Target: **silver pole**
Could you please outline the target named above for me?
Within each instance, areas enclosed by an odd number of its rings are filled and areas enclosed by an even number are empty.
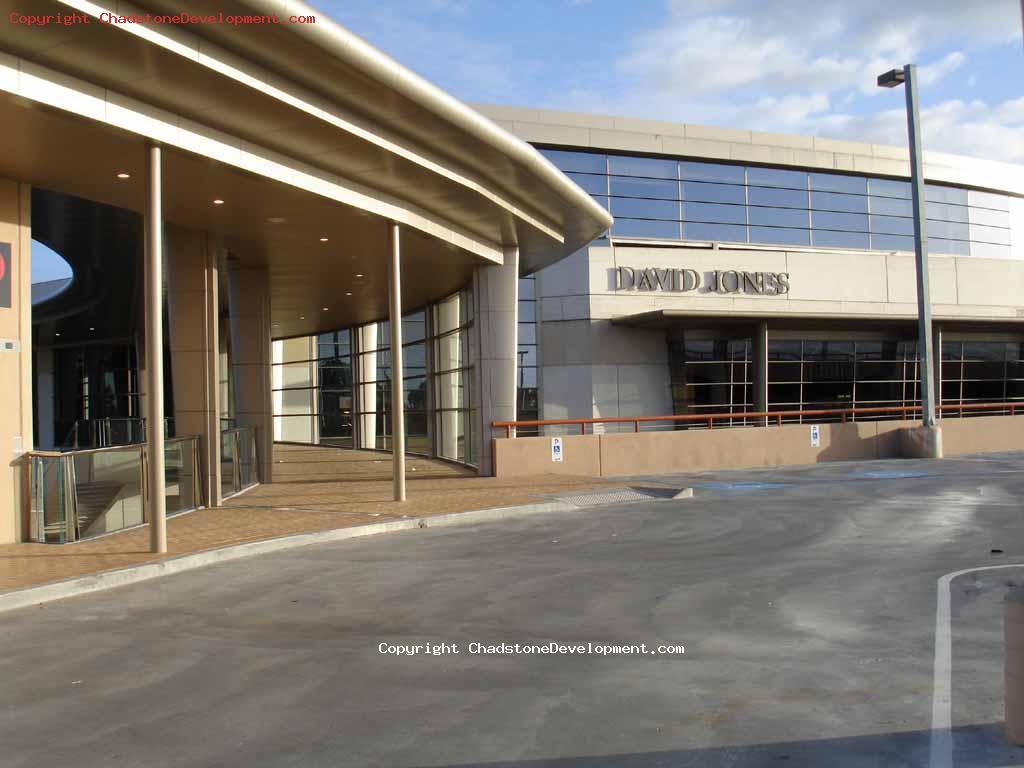
[[[149,146],[149,190],[146,211],[145,284],[145,313],[147,396],[147,419],[146,440],[148,453],[147,472],[149,496],[149,522],[151,551],[155,553],[167,553],[165,484],[163,386],[162,274],[162,208],[161,149],[157,146]]]
[[[391,394],[392,412],[393,486],[395,501],[406,501],[405,472],[405,459],[403,367],[401,320],[400,232],[398,223],[391,222],[389,226],[390,252],[389,264],[390,338],[392,369]]]
[[[936,423],[934,385],[932,374],[933,358],[931,307],[930,297],[926,221],[926,205],[924,189],[923,164],[916,79],[916,66],[908,63],[904,68],[911,171],[918,309],[920,381],[922,406],[922,423],[924,427],[934,427]]]

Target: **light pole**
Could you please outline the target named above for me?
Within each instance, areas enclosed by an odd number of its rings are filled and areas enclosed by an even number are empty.
[[[877,86],[891,88],[903,84],[905,88],[910,158],[918,308],[919,355],[921,379],[922,424],[925,428],[934,429],[936,425],[935,397],[934,393],[931,306],[930,298],[923,170],[923,165],[916,80],[916,65],[908,64],[901,70],[895,69],[881,75],[877,79]]]

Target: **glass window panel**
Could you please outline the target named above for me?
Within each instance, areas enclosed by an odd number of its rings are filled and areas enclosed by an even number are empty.
[[[828,211],[813,211],[811,215],[812,226],[816,229],[825,229],[842,230],[867,233],[868,229],[868,218],[867,214],[843,213]]]
[[[746,227],[726,224],[716,224],[688,222],[684,226],[684,238],[692,240],[700,240],[734,242],[747,242],[747,237]]]
[[[905,374],[905,366],[904,361],[884,360],[863,361],[857,363],[857,377],[859,381],[901,381]]]
[[[606,210],[610,209],[609,208],[609,198],[605,196],[595,195],[590,196],[602,207]]]
[[[537,347],[534,345],[524,345],[518,347],[518,364],[522,366],[537,366]]]
[[[1006,228],[1010,227],[1010,217],[1008,212],[1004,211],[991,210],[983,208],[969,208],[969,221],[973,224],[978,224]]]
[[[826,382],[803,383],[803,400],[807,408],[826,407],[846,407],[852,402],[853,388],[853,381],[834,381]]]
[[[791,229],[771,227],[758,227],[750,226],[750,242],[754,243],[800,245],[810,245],[810,234],[808,229]]]
[[[964,401],[998,401],[1003,399],[1004,393],[1004,383],[1002,380],[986,381],[972,381],[964,380],[962,384],[962,397]]]
[[[808,193],[802,190],[750,187],[748,191],[748,201],[750,205],[757,205],[802,208],[806,209],[808,205]]]
[[[880,234],[871,234],[871,248],[876,250],[897,251],[914,251],[914,238],[911,236],[907,236]]]
[[[310,340],[308,336],[299,337],[283,339],[281,343],[282,355],[281,362],[286,363],[309,360],[314,353],[310,344]]]
[[[679,198],[679,191],[678,182],[674,181],[655,179],[647,179],[613,176],[610,180],[610,190],[612,196],[651,198],[660,198],[674,200]]]
[[[683,179],[689,181],[700,181],[721,182],[735,184],[744,184],[746,169],[742,166],[690,161],[682,161],[681,166],[681,174]]]
[[[953,222],[969,222],[969,209],[965,206],[956,205],[934,202],[928,202],[926,205],[926,219],[933,220]]]
[[[913,220],[899,217],[881,216],[872,214],[870,218],[871,233],[906,235],[914,235]]]
[[[768,367],[768,382],[799,382],[802,377],[802,372],[801,363],[797,362],[788,362],[770,361]]]
[[[769,339],[768,345],[767,356],[770,361],[799,361],[802,356],[802,342],[799,340],[777,340]]]
[[[768,393],[769,409],[775,410],[774,406],[778,404],[800,404],[800,392],[801,386],[798,384],[780,384],[768,383]]]
[[[678,220],[680,215],[679,203],[675,201],[628,198],[620,198],[612,197],[611,202],[611,211],[614,216],[620,216],[657,219]]]
[[[536,301],[531,300],[523,301],[521,300],[518,304],[518,315],[523,321],[532,322],[536,320]]]
[[[867,195],[867,177],[822,173],[809,173],[810,187],[814,190],[862,195]]]
[[[873,195],[896,198],[900,198],[911,199],[911,189],[909,181],[900,181],[885,179],[871,178],[869,181],[869,192]]]
[[[869,249],[869,237],[867,233],[863,233],[823,230],[811,230],[812,244],[825,247],[838,248]]]
[[[434,308],[434,325],[436,334],[442,334],[454,330],[460,325],[461,315],[461,304],[463,304],[463,294],[457,293],[437,303]]]
[[[683,189],[683,198],[688,201],[695,201],[742,204],[746,203],[745,192],[743,186],[700,182],[684,181],[682,185]]]
[[[936,253],[967,256],[970,255],[970,243],[965,240],[953,240],[936,237],[928,236],[928,250],[932,253]]]
[[[313,386],[313,363],[305,362],[299,363],[289,363],[277,366],[281,372],[281,388],[302,387],[309,387]]]
[[[818,210],[825,210],[858,213],[868,213],[868,197],[862,196],[814,191],[811,195],[811,207]]]
[[[804,190],[808,189],[808,177],[806,172],[773,168],[747,167],[747,184],[752,185],[761,185],[775,187],[784,187],[793,189]]]
[[[309,414],[313,412],[314,389],[294,389],[279,391],[278,396],[280,399],[280,415],[288,415]]]
[[[1001,361],[1005,359],[1006,355],[1006,345],[1001,342],[969,341],[963,343],[963,357],[965,360],[978,361]]]
[[[1009,200],[1008,196],[992,193],[972,190],[968,190],[968,205],[1004,211],[1009,211]]]
[[[536,325],[533,323],[518,323],[518,344],[536,344]]]
[[[403,367],[405,376],[417,374],[426,370],[426,348],[425,343],[418,343],[408,346],[403,346]]]
[[[863,404],[891,401],[896,402],[903,401],[903,381],[884,381],[870,382],[858,381],[856,385],[856,397],[858,405]]]
[[[965,206],[968,204],[968,191],[962,188],[939,185],[925,184],[925,200],[940,203],[950,203]]]
[[[745,206],[713,203],[683,202],[683,209],[684,219],[688,221],[695,221],[713,223],[745,224],[746,210]]]
[[[403,345],[410,342],[420,341],[424,339],[426,335],[426,330],[425,313],[421,310],[402,317],[402,341]]]
[[[321,388],[328,389],[338,389],[351,387],[352,383],[352,372],[350,366],[326,367],[321,366],[319,374],[319,379]]]
[[[604,175],[571,173],[566,175],[588,193],[603,195],[608,193],[608,177]]]
[[[537,386],[537,372],[536,368],[530,368],[524,367],[519,370],[519,387],[534,388]]]
[[[520,278],[518,283],[519,299],[524,300],[535,299],[535,290],[536,280],[532,277]]]
[[[1010,245],[1010,230],[973,224],[969,228],[971,240],[976,241],[1004,245]]]
[[[678,172],[678,162],[674,160],[613,155],[609,155],[609,173],[618,175],[647,177],[665,179],[676,179]]]
[[[809,228],[809,215],[807,210],[802,210],[778,208],[766,208],[751,205],[748,209],[750,225]]]
[[[870,197],[870,210],[874,214],[909,217],[913,217],[913,207],[911,201],[902,199],[878,197]]]
[[[672,221],[664,221],[617,218],[612,229],[613,235],[628,237],[642,237],[676,239],[680,238],[680,226],[678,222]]]
[[[540,152],[557,167],[564,171],[572,171],[601,174],[607,172],[606,155],[597,153],[582,152],[565,150],[541,149]]]

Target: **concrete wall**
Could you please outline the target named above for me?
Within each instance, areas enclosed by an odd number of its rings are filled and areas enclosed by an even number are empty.
[[[3,404],[0,408],[0,544],[24,540],[27,533],[21,495],[22,452],[33,448],[31,340],[30,187],[8,180],[0,180],[0,242],[10,245],[10,308],[0,308],[0,389],[4,394]]]
[[[493,441],[497,477],[515,477],[548,474],[607,476],[800,465],[831,461],[901,458],[900,431],[919,426],[919,422],[893,420],[820,425],[820,446],[811,445],[811,425],[788,425],[773,427],[576,435],[563,437],[563,462],[551,462],[551,437],[498,438]],[[1016,416],[992,416],[940,420],[944,453],[947,457],[1002,451],[1024,451],[1024,418]]]

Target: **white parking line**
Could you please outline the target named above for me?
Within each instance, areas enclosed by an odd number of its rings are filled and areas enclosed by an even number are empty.
[[[951,670],[951,582],[956,578],[965,574],[1012,568],[1024,568],[1024,564],[1005,564],[966,569],[946,574],[938,579],[935,632],[935,651],[934,656],[932,722],[930,736],[930,768],[952,768],[951,697],[952,693]]]

